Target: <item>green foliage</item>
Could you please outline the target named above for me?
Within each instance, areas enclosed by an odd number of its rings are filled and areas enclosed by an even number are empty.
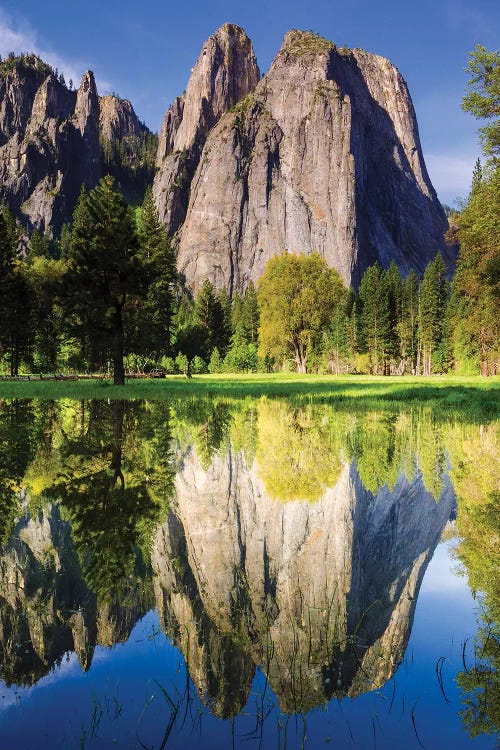
[[[72,318],[75,330],[89,337],[97,334],[111,353],[115,384],[124,384],[124,315],[127,303],[132,296],[140,293],[144,283],[144,275],[140,260],[134,217],[111,177],[107,176],[101,179],[96,188],[87,195],[82,191],[74,216],[70,249],[67,268],[64,278],[64,296],[67,309]]]
[[[8,543],[11,537],[16,519],[20,513],[21,498],[20,494],[23,484],[23,478],[27,468],[38,448],[43,431],[43,419],[38,419],[30,402],[25,400],[18,400],[10,402],[0,402],[0,546]]]
[[[50,254],[50,241],[47,235],[41,235],[39,231],[36,228],[32,233],[30,239],[28,257],[29,261],[32,261],[36,258],[42,257],[43,258],[48,258]]]
[[[465,72],[470,76],[467,86],[468,92],[463,100],[462,106],[464,110],[470,112],[477,118],[494,120],[480,129],[481,137],[485,153],[495,159],[500,156],[500,55],[498,51],[490,52],[483,45],[478,45],[469,55],[469,62]]]
[[[44,372],[53,372],[57,370],[58,363],[62,359],[59,355],[63,341],[63,311],[58,299],[58,294],[65,270],[64,263],[48,258],[44,255],[34,255],[31,261],[27,276],[32,304],[33,354],[35,369]]]
[[[331,51],[334,47],[333,43],[327,40],[317,33],[310,31],[293,30],[288,33],[286,46],[282,49],[287,53],[294,56],[301,56],[309,54],[314,54]]]
[[[159,405],[145,414],[143,405],[118,400],[112,402],[62,403],[50,411],[54,422],[47,431],[43,445],[44,461],[38,463],[37,470],[30,485],[30,494],[39,494],[44,501],[50,500],[60,505],[62,516],[70,521],[72,537],[87,584],[101,602],[113,600],[123,589],[126,581],[134,578],[137,568],[148,558],[152,534],[167,508],[173,489],[173,465],[170,450],[169,406]]]
[[[3,77],[10,73],[15,71],[21,74],[33,74],[40,85],[50,74],[55,75],[54,69],[35,54],[27,54],[23,53],[17,56],[11,51],[5,59],[0,59],[0,76]]]
[[[227,450],[230,426],[232,421],[232,416],[228,405],[223,403],[217,403],[212,407],[208,404],[208,412],[201,425],[193,436],[195,447],[203,468],[208,469],[212,462],[215,455],[225,449]]]
[[[209,362],[208,366],[208,370],[211,374],[215,374],[223,372],[223,360],[217,347],[215,347],[211,353]]]
[[[419,309],[418,330],[419,340],[422,347],[423,365],[423,375],[430,375],[432,371],[432,355],[439,345],[443,334],[443,323],[448,293],[448,284],[446,278],[444,262],[439,252],[435,259],[427,265],[419,290]]]
[[[400,349],[400,354],[403,361],[403,373],[409,371],[412,373],[416,373],[416,367],[418,344],[418,281],[414,271],[410,271],[407,277],[402,281],[400,314],[396,326]]]
[[[17,376],[22,360],[29,355],[30,333],[31,300],[23,262],[18,257],[20,234],[12,214],[6,207],[0,206],[0,318],[1,322],[0,333],[0,356],[6,357],[11,375]]]
[[[120,139],[109,140],[101,138],[100,142],[101,162],[101,171],[114,177],[127,201],[135,205],[142,203],[148,187],[152,184],[154,176],[156,156],[158,145],[158,136],[145,130],[139,135],[127,135]]]
[[[259,352],[262,357],[275,356],[284,360],[289,357],[293,358],[298,372],[306,373],[308,353],[320,339],[322,330],[327,324],[334,309],[344,292],[341,280],[337,272],[329,268],[323,258],[316,253],[305,256],[297,256],[286,253],[270,260],[259,282],[258,293],[260,311]]]
[[[194,375],[200,374],[204,374],[208,371],[206,362],[202,358],[197,355],[193,359],[190,364],[190,372]]]
[[[458,556],[466,567],[470,585],[475,592],[484,592],[478,595],[480,602],[481,624],[474,646],[474,662],[457,676],[457,681],[463,692],[463,707],[461,714],[467,731],[474,737],[482,733],[495,734],[500,730],[500,519],[498,511],[500,499],[500,458],[498,425],[494,424],[477,428],[462,427],[453,431],[449,449],[452,468],[451,477],[457,496],[458,507],[457,528],[462,540],[458,549]]]
[[[156,362],[170,350],[170,342],[174,301],[174,292],[176,281],[176,259],[165,228],[160,222],[157,209],[153,200],[151,188],[146,191],[138,225],[139,249],[138,255],[140,262],[142,279],[143,293],[134,299],[134,304],[129,306],[127,318],[125,322],[128,348],[136,353],[143,353]]]
[[[194,313],[195,321],[202,331],[203,339],[202,351],[200,353],[204,358],[208,358],[210,352],[216,347],[224,355],[228,342],[228,326],[230,314],[227,308],[227,303],[224,298],[217,295],[211,282],[207,279],[203,283],[195,300]]]
[[[341,471],[342,459],[339,442],[343,433],[321,414],[310,408],[296,410],[284,402],[280,401],[261,400],[257,408],[258,420],[257,425],[258,443],[256,453],[259,476],[263,482],[267,493],[271,498],[286,502],[296,500],[318,501],[328,487],[334,486]]]
[[[160,360],[160,366],[166,374],[172,374],[176,373],[176,367],[174,359],[170,357],[163,356]]]
[[[367,269],[362,278],[359,290],[361,333],[361,350],[368,354],[370,365],[370,374],[388,374],[393,341],[391,322],[391,312],[389,304],[389,288],[386,282],[384,273],[380,265],[377,263]]]
[[[186,355],[182,353],[178,353],[175,359],[175,364],[177,372],[183,374],[188,374],[189,370],[189,361]]]
[[[500,298],[500,167],[496,167],[472,191],[467,204],[458,219],[460,248],[456,272],[453,280],[450,314],[454,353],[457,361],[470,360],[480,362],[482,375],[488,375],[495,371],[500,358],[498,343],[500,339],[500,318],[498,313]]]

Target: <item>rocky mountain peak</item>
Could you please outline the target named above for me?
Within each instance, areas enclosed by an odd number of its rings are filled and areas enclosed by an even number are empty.
[[[157,159],[158,173],[154,186],[154,193],[161,217],[171,232],[175,232],[183,221],[187,205],[187,189],[198,164],[208,134],[224,114],[257,85],[260,75],[251,41],[240,26],[226,23],[204,43],[199,57],[193,69],[185,94],[177,99],[166,114],[160,135]]]
[[[306,31],[294,29],[286,33],[283,39],[282,45],[277,57],[299,57],[329,53],[335,46],[332,42],[311,31]]]
[[[116,95],[108,95],[99,97],[99,105],[100,113],[99,120],[101,137],[107,141],[111,142],[112,140],[126,136],[135,136],[139,137],[146,129],[139,120],[130,101],[126,99],[121,98]]]
[[[84,133],[88,126],[94,127],[95,123],[99,121],[99,98],[93,72],[88,69],[83,76],[77,95],[75,110],[75,119],[82,134]]]
[[[0,147],[15,133],[23,134],[31,115],[33,103],[38,89],[45,79],[53,73],[52,68],[46,64],[38,57],[34,55],[24,55],[17,57],[10,57],[0,62]]]
[[[387,268],[393,258],[404,276],[413,268],[420,273],[439,250],[451,266],[454,254],[443,241],[447,222],[425,168],[413,105],[404,79],[388,60],[361,50],[343,49],[313,33],[294,30],[288,33],[270,69],[248,97],[240,102],[233,112],[227,112],[209,134],[195,174],[189,186],[189,204],[179,238],[178,264],[190,288],[195,292],[207,277],[218,287],[240,292],[259,278],[270,258],[287,250],[298,253],[318,252],[337,270],[346,284],[358,284],[365,269],[377,260]]]
[[[29,133],[34,133],[41,127],[47,128],[48,121],[66,120],[72,113],[75,105],[76,93],[70,91],[51,73],[43,82],[37,91],[33,101],[32,109],[28,127]]]

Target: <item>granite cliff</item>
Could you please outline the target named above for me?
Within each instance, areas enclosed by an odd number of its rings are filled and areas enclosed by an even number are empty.
[[[386,59],[359,49],[339,49],[336,45],[309,32],[291,31],[285,36],[283,44],[268,73],[210,131],[189,189],[189,202],[185,220],[179,231],[178,265],[189,287],[196,290],[207,276],[217,287],[225,287],[231,292],[244,289],[250,280],[257,280],[271,256],[287,251],[301,253],[318,252],[338,271],[346,284],[358,283],[366,267],[378,260],[386,268],[393,258],[404,275],[412,268],[420,273],[440,249],[451,266],[455,252],[444,243],[447,221],[427,174],[420,145],[415,114],[407,87],[398,70]],[[155,193],[161,209],[168,218],[163,197],[172,179],[162,175],[163,194]],[[175,120],[173,109],[166,117]],[[196,67],[191,80],[195,87]]]
[[[117,177],[128,200],[140,201],[146,185],[151,183],[160,216],[178,246],[178,266],[189,288],[195,293],[206,278],[231,293],[244,290],[250,280],[257,281],[270,257],[287,251],[297,253],[319,252],[340,274],[345,283],[357,285],[365,269],[378,260],[386,268],[394,258],[404,276],[411,268],[420,273],[439,250],[451,271],[456,251],[444,242],[447,220],[426,172],[415,114],[407,86],[399,72],[387,59],[358,49],[344,49],[310,32],[289,31],[267,74],[261,79],[251,41],[241,27],[226,23],[204,44],[185,91],[167,111],[158,141],[137,119],[131,103],[114,95],[99,98],[91,71],[86,73],[77,92],[68,89],[47,65],[33,55],[0,63],[0,199],[6,200],[25,224],[56,235],[73,210],[82,182],[91,188],[104,172]]]
[[[185,218],[191,183],[199,162],[208,134],[228,110],[255,88],[260,76],[251,42],[243,30],[234,24],[225,24],[204,44],[184,94],[176,99],[165,115],[159,138],[157,158],[157,173],[154,184],[154,194],[159,210],[161,220],[165,223],[170,233],[177,231]]]
[[[255,464],[248,465],[242,453],[230,451],[224,456],[215,456],[209,468],[204,468],[194,449],[187,451],[176,479],[176,502],[165,523],[157,531],[152,557],[156,603],[166,631],[183,651],[198,692],[223,716],[232,715],[246,703],[256,664],[263,668],[283,710],[290,712],[303,711],[333,696],[354,695],[382,686],[394,673],[404,654],[410,633],[421,580],[454,504],[453,489],[447,479],[438,502],[425,490],[420,474],[410,483],[401,473],[392,492],[382,486],[375,495],[364,488],[355,463],[345,462],[336,485],[326,490],[316,503],[293,501],[286,503],[270,500]]]
[[[57,237],[63,223],[70,219],[82,184],[92,188],[104,172],[112,172],[116,165],[116,152],[120,150],[125,154],[121,161],[134,172],[140,166],[138,149],[130,154],[130,142],[143,139],[150,133],[139,121],[130,103],[115,96],[99,97],[92,72],[86,72],[77,91],[70,90],[48,65],[35,56],[30,55],[9,59],[0,64],[0,199],[5,200],[27,229],[35,227]],[[148,169],[148,176],[152,181],[152,170]]]

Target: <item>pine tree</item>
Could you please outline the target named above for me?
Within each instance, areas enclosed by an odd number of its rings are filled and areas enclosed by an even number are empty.
[[[244,294],[242,301],[241,320],[247,339],[248,343],[258,344],[258,333],[260,316],[259,312],[257,292],[252,281],[250,281]]]
[[[483,171],[481,161],[479,157],[478,157],[475,164],[473,171],[472,177],[471,192],[473,192],[480,187],[483,177]]]
[[[388,270],[383,273],[383,282],[386,288],[389,319],[388,342],[388,354],[390,358],[390,372],[392,373],[400,369],[401,351],[398,329],[402,314],[402,282],[400,274],[396,264],[394,260],[392,260]]]
[[[402,369],[402,374],[408,371],[415,374],[416,370],[416,366],[418,343],[418,279],[413,269],[402,282],[402,297],[400,318],[398,322],[398,332],[401,356],[403,364]]]
[[[423,375],[432,375],[432,356],[441,341],[443,329],[443,321],[448,291],[444,261],[439,252],[433,261],[428,264],[425,270],[419,290],[419,319],[418,323],[419,339],[422,359]]]
[[[147,189],[141,211],[139,228],[140,256],[144,277],[145,293],[131,312],[128,323],[133,332],[131,344],[135,352],[148,353],[156,360],[170,352],[170,345],[176,276],[176,258],[164,226],[160,222],[157,209],[152,196],[151,188]]]
[[[49,249],[49,240],[47,236],[42,234],[36,229],[34,229],[31,235],[29,245],[29,252],[28,257],[30,261],[37,257],[41,257],[48,258],[50,254]]]
[[[497,371],[499,364],[500,317],[498,312],[500,299],[500,167],[496,167],[471,194],[468,203],[458,219],[460,248],[452,289],[453,346],[457,363],[462,370],[467,363],[479,365],[482,376]]]
[[[0,352],[7,355],[9,361],[11,377],[18,375],[21,360],[29,353],[31,318],[31,300],[22,262],[16,258],[20,235],[14,217],[7,208],[1,206],[0,213]]]
[[[231,300],[226,289],[222,288],[217,295],[221,308],[223,316],[223,324],[218,337],[218,345],[223,353],[227,351],[233,331],[232,324],[232,309]]]
[[[384,282],[384,274],[380,265],[376,263],[367,269],[362,278],[359,290],[360,314],[361,329],[360,334],[362,350],[368,353],[370,364],[370,373],[375,374],[389,374],[389,361],[392,347],[391,336],[392,332],[388,290],[387,286]]]
[[[204,350],[201,354],[204,358],[208,358],[207,353],[209,354],[216,347],[222,355],[227,345],[226,336],[224,311],[219,298],[215,292],[213,284],[206,278],[202,285],[195,300],[195,305],[194,310],[197,323],[203,331],[204,337]]]
[[[138,251],[138,244],[134,219],[120,192],[115,186],[113,177],[107,176],[100,180],[97,186],[87,195],[82,191],[74,216],[68,266],[64,281],[66,302],[73,316],[81,320],[88,334],[96,333],[101,335],[112,356],[115,384],[124,384],[124,310],[129,296],[141,289],[143,278]]]

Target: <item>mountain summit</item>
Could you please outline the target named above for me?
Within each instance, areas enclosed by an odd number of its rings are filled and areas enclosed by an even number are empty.
[[[442,240],[448,224],[424,165],[415,114],[407,87],[397,69],[386,59],[359,49],[343,49],[311,32],[293,31],[287,33],[267,75],[225,115],[209,133],[196,171],[189,187],[190,197],[185,220],[179,232],[178,265],[189,287],[196,290],[207,277],[217,286],[240,291],[261,275],[269,258],[286,250],[299,253],[319,252],[339,272],[345,283],[358,283],[365,269],[378,260],[386,268],[394,258],[401,272],[422,271],[439,249],[451,263],[453,253]]]

